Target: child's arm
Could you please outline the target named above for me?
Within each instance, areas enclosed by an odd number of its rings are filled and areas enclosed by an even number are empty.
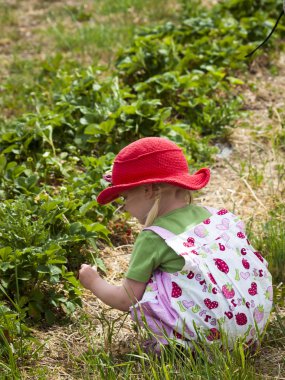
[[[146,287],[146,283],[140,282],[126,278],[124,280],[121,286],[117,286],[109,284],[108,282],[102,279],[95,268],[87,264],[83,264],[79,272],[79,279],[82,285],[89,290],[102,301],[106,304],[112,307],[122,311],[128,311],[131,306],[141,299],[144,293]]]

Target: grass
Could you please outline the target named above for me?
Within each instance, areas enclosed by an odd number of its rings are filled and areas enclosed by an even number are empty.
[[[270,272],[271,272],[276,285],[277,284],[284,282],[285,254],[285,239],[284,228],[285,218],[284,220],[285,210],[284,203],[278,203],[273,210],[270,211],[268,219],[262,224],[260,224],[260,228],[258,232],[254,234],[253,243],[257,250],[261,251],[266,253],[266,258],[269,264]]]
[[[43,366],[37,366],[35,358],[26,369],[22,368],[21,376],[25,379],[39,378],[46,379],[56,379],[59,374],[71,379],[137,379],[210,379],[215,378],[227,380],[237,379],[261,379],[266,372],[272,376],[277,376],[285,370],[285,362],[279,359],[279,368],[270,364],[270,350],[275,349],[277,345],[284,348],[284,337],[280,337],[280,329],[277,318],[273,321],[262,345],[256,352],[245,351],[241,343],[237,343],[232,350],[222,350],[215,344],[206,348],[202,346],[197,346],[195,358],[190,350],[182,350],[172,343],[167,350],[163,350],[161,358],[151,353],[146,353],[139,347],[139,337],[135,331],[129,331],[127,335],[130,340],[126,342],[127,321],[122,325],[125,316],[121,314],[121,318],[115,317],[112,310],[108,315],[108,311],[104,316],[116,320],[111,336],[111,340],[107,346],[104,337],[100,332],[103,326],[99,324],[97,319],[93,319],[90,315],[82,313],[78,315],[73,327],[73,333],[66,327],[64,336],[57,331],[51,339],[47,341],[39,359]],[[46,368],[52,365],[49,374]],[[263,362],[267,363],[267,367],[261,366]],[[123,334],[119,335],[123,327]],[[279,337],[276,341],[277,333]],[[45,356],[50,358],[45,360]]]
[[[254,366],[254,359],[249,352],[245,353],[241,344],[237,344],[232,351],[221,351],[219,347],[214,344],[206,349],[198,346],[195,358],[189,350],[181,350],[171,342],[168,349],[162,351],[161,357],[151,353],[144,353],[139,344],[139,338],[134,331],[129,331],[129,336],[132,340],[127,343],[127,347],[123,347],[123,335],[119,336],[125,316],[123,315],[119,318],[111,319],[114,323],[110,341],[107,346],[103,335],[98,337],[98,333],[103,326],[99,324],[83,312],[76,321],[76,330],[71,335],[66,328],[66,335],[55,334],[54,339],[57,335],[57,350],[52,340],[47,340],[46,345],[50,349],[44,348],[39,358],[41,363],[47,363],[44,367],[36,366],[36,358],[31,359],[30,367],[22,368],[22,378],[33,378],[40,375],[44,379],[54,379],[59,372],[67,377],[79,379],[173,379],[185,379],[210,378],[217,377],[221,379],[255,379],[256,370]],[[48,366],[48,360],[45,361],[44,356],[49,356],[53,365],[48,376],[48,372],[43,368]],[[108,317],[108,311],[103,318],[114,318],[113,311]],[[124,333],[129,322],[123,323]]]

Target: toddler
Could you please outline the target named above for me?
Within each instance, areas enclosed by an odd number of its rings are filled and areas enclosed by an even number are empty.
[[[186,159],[178,146],[165,138],[149,137],[137,140],[121,150],[115,159],[110,180],[113,183],[99,194],[98,201],[101,205],[111,202],[120,196],[124,197],[124,208],[144,226],[135,243],[126,275],[121,286],[111,285],[102,279],[94,267],[83,264],[78,275],[83,286],[91,291],[107,305],[123,311],[130,311],[133,319],[141,325],[147,324],[148,329],[152,331],[154,348],[159,350],[160,344],[166,344],[171,339],[184,346],[193,346],[191,342],[199,340],[203,336],[207,343],[222,339],[224,331],[230,348],[239,337],[248,345],[255,343],[266,325],[272,306],[272,283],[266,260],[251,245],[247,238],[242,221],[224,208],[218,209],[191,204],[191,191],[205,188],[210,178],[210,171],[205,167],[190,176]]]

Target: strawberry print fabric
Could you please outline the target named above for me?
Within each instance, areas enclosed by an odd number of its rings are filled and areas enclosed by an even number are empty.
[[[246,343],[250,344],[256,341],[263,330],[269,317],[272,306],[273,292],[271,276],[267,268],[268,264],[261,254],[253,248],[247,238],[242,221],[233,214],[224,209],[219,210],[209,209],[212,216],[190,230],[179,235],[175,235],[168,231],[157,230],[154,226],[147,228],[159,234],[165,240],[166,244],[185,259],[185,265],[180,272],[170,273],[155,271],[148,283],[142,300],[130,309],[133,319],[142,325],[146,324],[156,337],[157,342],[167,344],[165,336],[177,340],[184,345],[191,345],[191,341],[198,340],[198,336],[202,334],[209,343],[220,339],[222,330],[226,334],[230,348],[237,338],[243,338]]]

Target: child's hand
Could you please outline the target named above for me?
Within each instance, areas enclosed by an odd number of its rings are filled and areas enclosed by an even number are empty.
[[[81,268],[79,271],[79,280],[83,286],[87,289],[91,290],[94,288],[94,284],[97,278],[100,277],[95,266],[87,265],[88,264],[83,264],[82,263]]]

